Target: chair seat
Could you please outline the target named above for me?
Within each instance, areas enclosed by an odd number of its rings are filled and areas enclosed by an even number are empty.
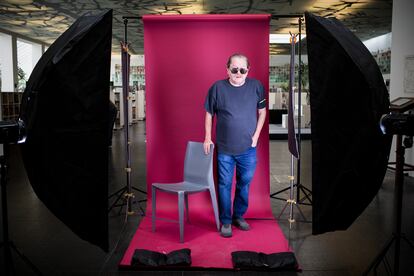
[[[173,193],[182,192],[190,193],[203,191],[208,190],[208,187],[193,183],[187,182],[180,182],[178,183],[169,183],[171,184],[163,183],[153,183],[152,185],[156,187],[156,188],[164,191]]]

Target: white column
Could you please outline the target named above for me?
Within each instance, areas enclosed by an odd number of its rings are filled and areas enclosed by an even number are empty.
[[[0,62],[1,80],[1,84],[0,91],[6,92],[10,92],[14,91],[13,74],[13,69],[12,46],[12,37],[6,34],[0,33]]]

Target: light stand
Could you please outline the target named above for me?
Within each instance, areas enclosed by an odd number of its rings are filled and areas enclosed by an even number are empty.
[[[294,159],[300,160],[300,154],[297,141],[296,139],[294,121],[294,114],[295,100],[293,88],[295,81],[295,49],[296,39],[297,35],[291,33],[290,43],[291,47],[290,68],[289,93],[288,133],[288,146],[291,153],[291,175],[289,176],[290,184],[290,194],[289,199],[286,200],[286,204],[278,217],[279,220],[289,204],[289,227],[291,230],[292,224],[296,221],[293,217],[293,206],[296,206],[305,221],[306,221],[305,217],[294,199],[294,179],[295,181],[294,172]]]
[[[294,158],[295,158],[293,154],[291,154],[291,175],[289,176],[290,186],[285,190],[289,189],[290,190],[289,199],[286,200],[286,203],[284,207],[278,217],[278,219],[280,219],[282,215],[288,206],[289,206],[289,216],[288,220],[289,224],[289,229],[292,229],[292,224],[296,221],[293,217],[293,206],[296,206],[303,219],[304,222],[306,222],[306,219],[302,211],[295,200],[294,199],[294,190],[296,185],[294,185],[295,180],[294,173]]]
[[[395,180],[394,203],[395,223],[394,227],[394,231],[390,240],[386,244],[380,252],[375,258],[363,275],[368,275],[373,269],[376,276],[376,271],[381,262],[384,260],[388,251],[391,247],[393,243],[395,243],[394,258],[394,264],[393,275],[395,276],[399,275],[400,250],[401,240],[404,240],[414,251],[414,243],[409,240],[401,231],[402,213],[403,189],[404,177],[405,149],[412,147],[412,136],[404,138],[404,147],[403,144],[402,134],[398,134],[396,137],[396,159]],[[389,263],[385,262],[388,271],[388,264]]]
[[[129,73],[130,63],[128,49],[127,30],[128,18],[136,18],[134,17],[123,17],[124,21],[124,37],[125,41],[121,43],[122,53],[123,73],[122,71],[123,91],[123,97],[125,128],[125,143],[126,149],[125,156],[126,168],[125,168],[127,180],[127,185],[109,196],[108,200],[115,196],[117,198],[112,204],[108,211],[109,212],[115,207],[121,207],[120,212],[122,211],[123,206],[127,205],[127,215],[133,215],[132,206],[133,203],[138,203],[142,216],[146,215],[140,203],[146,201],[146,199],[134,201],[132,200],[135,196],[132,190],[134,190],[146,195],[146,192],[131,185],[131,153],[130,146],[131,142],[129,138],[129,110],[128,106],[129,96]],[[118,203],[121,199],[123,195],[123,203]]]
[[[0,244],[0,248],[4,247],[4,265],[5,275],[15,275],[16,273],[13,261],[12,254],[13,250],[31,269],[34,274],[38,275],[42,275],[38,268],[23,254],[18,250],[13,241],[11,241],[9,237],[8,224],[8,215],[7,192],[7,170],[8,156],[9,146],[7,141],[3,141],[5,137],[0,137],[1,141],[1,144],[3,144],[3,156],[0,156],[0,182],[1,190],[2,212],[2,222],[3,240]],[[12,134],[18,136],[19,130],[19,123],[15,122],[1,122],[0,130],[1,134],[8,133],[5,135],[9,136],[11,132]],[[17,137],[15,142],[17,142]],[[10,137],[5,138],[9,139]]]
[[[302,17],[298,19],[299,30],[298,57],[298,106],[299,110],[298,111],[298,131],[297,135],[298,147],[298,152],[301,153],[301,123],[302,107],[301,103],[302,85],[302,73],[301,48],[301,37],[302,23],[304,19]],[[303,185],[302,186],[300,174],[301,170],[301,159],[300,154],[297,161],[297,183],[296,181],[297,192],[296,196],[297,196],[296,202],[299,204],[308,205],[312,205],[312,201],[311,197],[312,191]],[[300,195],[301,191],[304,193],[304,198],[303,196],[302,200]],[[304,203],[305,199],[309,201],[309,203]]]
[[[297,177],[296,182],[292,187],[291,185],[278,191],[271,194],[270,195],[271,198],[285,201],[285,198],[278,197],[278,195],[288,190],[293,190],[296,186],[297,190],[296,197],[296,201],[293,201],[294,204],[312,205],[312,201],[311,197],[312,191],[303,185],[301,183],[300,173],[301,169],[301,164],[300,153],[297,159]],[[301,54],[301,32],[302,28],[303,16],[301,15],[294,15],[288,16],[279,15],[274,18],[286,18],[293,17],[298,18],[298,35],[299,39],[298,46],[298,60],[299,64],[298,77],[298,108],[299,106],[298,115],[298,129],[297,138],[298,152],[301,153],[301,115],[302,111],[301,102],[302,73]],[[306,220],[301,210],[297,206],[301,214],[304,219],[303,222],[311,222]],[[303,192],[304,196],[302,199],[300,193]],[[294,175],[291,171],[291,177]],[[309,203],[304,202],[307,199]],[[293,200],[293,196],[289,198]],[[293,56],[295,52],[293,49]],[[285,207],[282,212],[284,212]]]

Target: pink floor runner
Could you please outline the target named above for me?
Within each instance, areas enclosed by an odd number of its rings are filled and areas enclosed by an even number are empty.
[[[145,249],[164,253],[168,253],[174,250],[185,248],[191,248],[192,268],[215,269],[232,269],[233,267],[231,256],[231,252],[244,250],[268,253],[266,254],[289,251],[289,244],[275,219],[249,219],[247,220],[251,226],[251,231],[241,231],[233,226],[233,237],[229,238],[225,238],[221,237],[215,227],[215,223],[209,216],[192,218],[185,225],[184,243],[179,243],[179,228],[177,223],[168,222],[160,220],[156,221],[156,232],[151,232],[151,217],[147,216],[141,222],[124,255],[119,265],[120,269],[134,269],[131,265],[131,260],[134,253],[135,249]]]

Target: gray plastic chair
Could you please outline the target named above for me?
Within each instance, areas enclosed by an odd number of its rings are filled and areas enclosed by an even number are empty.
[[[212,203],[217,228],[218,232],[220,227],[218,213],[218,207],[213,176],[213,151],[214,147],[212,144],[210,148],[210,153],[206,155],[203,148],[203,143],[188,141],[184,164],[184,181],[179,183],[164,184],[160,183],[152,183],[152,231],[155,232],[156,208],[156,191],[158,190],[170,193],[178,194],[178,208],[179,216],[180,238],[180,243],[184,242],[184,201],[187,214],[187,221],[189,221],[188,194],[209,191]]]

